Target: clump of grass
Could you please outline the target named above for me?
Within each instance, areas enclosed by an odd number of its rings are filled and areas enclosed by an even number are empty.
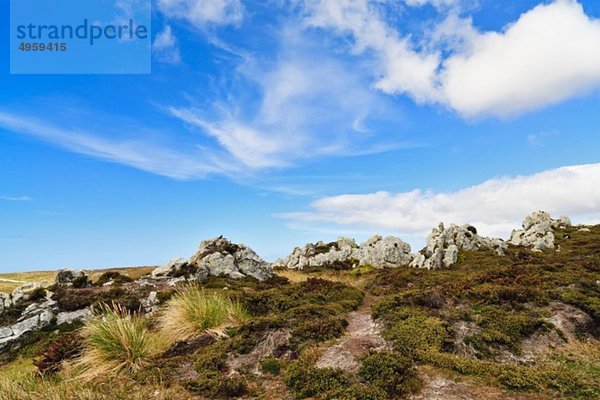
[[[248,319],[248,315],[240,303],[220,293],[210,293],[197,286],[189,286],[184,290],[177,293],[168,301],[161,317],[160,326],[164,335],[169,341],[174,342],[188,339],[205,331],[213,331],[220,333],[226,326],[238,324]]]
[[[83,328],[81,332],[85,342],[82,354],[75,362],[75,366],[82,369],[82,377],[92,379],[101,375],[115,375],[122,372],[135,372],[147,365],[152,359],[164,349],[162,338],[148,329],[144,320],[135,313],[131,313],[119,306],[115,305],[113,307],[105,306],[100,307],[101,315],[89,321]]]

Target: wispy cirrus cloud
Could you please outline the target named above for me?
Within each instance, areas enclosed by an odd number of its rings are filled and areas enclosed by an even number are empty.
[[[203,28],[208,24],[220,25],[235,24],[242,21],[244,14],[244,6],[240,0],[158,0],[157,4],[159,10],[169,18],[184,20],[199,28]]]
[[[320,198],[312,203],[309,211],[293,212],[280,215],[298,227],[334,227],[338,229],[382,231],[423,238],[438,221],[457,224],[472,223],[483,233],[492,236],[507,237],[511,230],[517,227],[525,216],[539,209],[547,211],[556,216],[567,215],[582,221],[591,222],[600,221],[600,186],[592,184],[600,178],[600,164],[587,164],[557,168],[526,176],[494,178],[473,186],[450,192],[436,192],[419,189],[401,193],[378,192],[365,194],[347,194]]]
[[[21,202],[22,201],[30,201],[32,200],[31,197],[27,196],[0,196],[0,200],[9,201]]]
[[[235,163],[229,162],[221,155],[215,152],[207,152],[199,147],[183,150],[168,147],[163,144],[153,143],[150,138],[141,136],[121,139],[110,138],[97,133],[57,126],[46,121],[36,120],[29,116],[4,112],[0,112],[0,127],[21,134],[29,135],[73,152],[89,156],[106,161],[122,164],[152,173],[176,179],[185,179],[202,178],[212,174],[221,174],[225,175],[239,172]]]
[[[245,80],[240,90],[233,89],[226,100],[216,101],[212,110],[183,105],[169,107],[169,113],[186,124],[215,139],[228,153],[248,168],[259,169],[291,166],[300,160],[329,156],[344,156],[376,153],[413,146],[398,138],[384,139],[369,127],[383,118],[389,118],[388,122],[401,123],[402,115],[397,109],[393,117],[383,96],[371,90],[361,74],[356,73],[357,65],[346,63],[326,53],[309,38],[296,29],[285,29],[280,34],[280,49],[275,60],[251,60],[235,71]],[[249,102],[244,89],[248,86],[257,88],[255,99]]]

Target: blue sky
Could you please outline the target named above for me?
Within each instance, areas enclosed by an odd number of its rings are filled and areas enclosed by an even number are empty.
[[[3,57],[0,78],[0,271],[71,267],[88,268],[162,263],[174,256],[191,256],[202,239],[221,235],[250,245],[268,260],[287,255],[295,245],[347,235],[361,240],[374,233],[398,235],[418,248],[431,228],[439,221],[474,224],[487,235],[507,236],[528,213],[540,208],[584,222],[600,222],[600,3],[593,1],[406,0],[402,1],[332,0],[255,1],[235,0],[158,0],[152,4],[153,54],[151,75],[9,75],[9,58]],[[5,0],[0,15],[3,27],[9,24],[8,5]],[[0,49],[7,56],[10,45],[4,29]]]

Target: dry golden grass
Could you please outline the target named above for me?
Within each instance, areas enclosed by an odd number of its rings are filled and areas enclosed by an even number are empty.
[[[4,273],[0,274],[0,292],[11,293],[16,288],[28,282],[41,282],[45,286],[52,284],[56,273],[55,271],[33,271],[31,272],[9,273]]]
[[[101,315],[89,321],[80,332],[85,340],[85,346],[82,354],[73,364],[76,370],[80,371],[80,377],[85,380],[95,379],[100,376],[115,376],[121,373],[138,371],[148,364],[154,357],[166,349],[166,344],[160,335],[150,331],[146,326],[146,322],[143,318],[117,306],[113,307],[103,306]]]
[[[235,325],[247,320],[248,316],[241,304],[220,293],[210,293],[195,285],[191,285],[174,295],[168,302],[160,317],[160,328],[163,335],[171,343],[189,338],[206,331],[210,331],[220,334],[225,327]]]
[[[10,293],[16,288],[28,282],[41,282],[44,287],[50,285],[54,282],[56,271],[32,271],[30,272],[4,273],[0,275],[0,292],[6,293]],[[110,272],[117,272],[130,277],[135,280],[151,272],[157,266],[143,266],[139,267],[130,267],[88,270],[84,270],[90,277],[94,281],[98,279],[103,273]]]
[[[84,270],[89,276],[92,281],[96,280],[103,274],[107,272],[118,272],[131,278],[136,280],[143,276],[153,271],[157,266],[142,266],[138,267],[134,267],[112,268],[106,269]]]
[[[306,281],[311,278],[317,278],[340,283],[357,288],[363,288],[366,280],[361,276],[353,272],[356,270],[346,271],[328,271],[307,273],[299,270],[286,269],[276,271],[276,274],[281,277],[287,278],[290,282],[297,283]]]

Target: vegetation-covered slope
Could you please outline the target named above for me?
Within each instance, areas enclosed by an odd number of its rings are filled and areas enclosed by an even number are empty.
[[[505,258],[488,251],[460,252],[458,263],[451,268],[430,271],[410,268],[377,269],[366,266],[349,270],[320,270],[313,272],[283,271],[266,282],[211,277],[185,301],[173,289],[165,288],[158,295],[162,307],[150,316],[142,317],[120,309],[116,312],[105,308],[81,330],[79,326],[56,326],[26,340],[20,348],[3,355],[0,371],[0,399],[203,399],[226,398],[300,399],[304,398],[345,400],[455,398],[492,399],[600,399],[600,225],[583,232],[574,227],[555,232],[560,251],[533,252],[519,247],[509,247]],[[129,302],[137,289],[125,281],[110,289],[70,288],[58,292],[65,303],[96,293],[119,290]],[[182,304],[203,306],[201,313],[181,312]],[[93,297],[95,303],[124,301],[115,294],[111,297]],[[148,294],[140,290],[140,300]]]

